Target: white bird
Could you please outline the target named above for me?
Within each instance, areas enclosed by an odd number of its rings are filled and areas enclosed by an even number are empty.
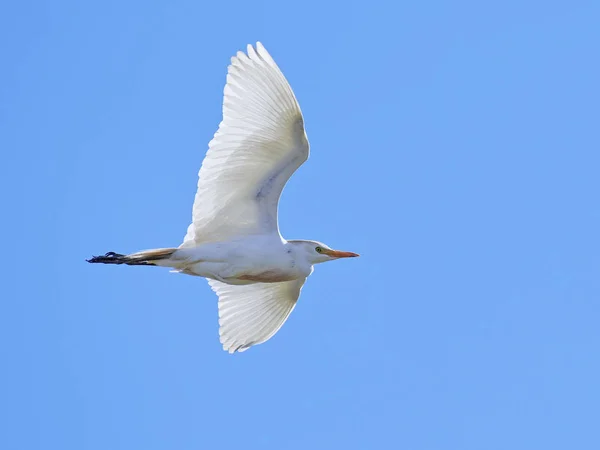
[[[293,173],[309,158],[309,148],[302,113],[290,85],[263,45],[259,41],[255,48],[248,44],[247,53],[239,52],[231,60],[224,89],[223,118],[212,140],[199,172],[198,187],[193,207],[193,220],[180,247],[148,250],[126,255],[110,252],[102,256],[95,256],[87,261],[94,263],[161,266],[173,268],[175,272],[207,278],[211,288],[218,295],[219,333],[223,349],[231,353],[244,351],[271,338],[281,327],[295,307],[302,287],[315,264],[342,258],[359,256],[355,253],[334,250],[321,242],[305,240],[285,240],[280,234],[278,226],[278,204],[283,188]]]

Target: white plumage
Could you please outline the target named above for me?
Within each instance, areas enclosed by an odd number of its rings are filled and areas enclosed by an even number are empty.
[[[291,313],[295,306],[305,279],[298,279],[290,281],[275,283],[258,283],[240,286],[230,285],[214,280],[209,280],[209,284],[219,297],[219,312],[220,338],[224,349],[230,352],[247,350],[250,346],[265,342],[277,332]]]
[[[230,352],[242,351],[268,340],[279,330],[295,306],[303,284],[312,271],[314,264],[344,257],[359,256],[354,253],[334,250],[317,241],[287,241],[281,237],[278,227],[278,204],[281,193],[290,176],[309,158],[309,145],[300,108],[291,88],[281,71],[260,42],[255,47],[248,45],[247,54],[239,52],[232,59],[228,71],[223,103],[223,117],[200,169],[198,187],[194,202],[192,221],[180,248],[149,250],[127,255],[112,253],[92,258],[89,262],[137,265],[154,265],[172,267],[178,272],[207,278],[211,287],[219,297],[219,335],[224,349]]]
[[[189,241],[194,245],[206,242],[222,241],[230,238],[255,234],[277,233],[277,208],[280,195],[285,184],[294,172],[309,157],[309,144],[304,130],[302,113],[289,84],[264,47],[258,42],[256,51],[249,45],[247,55],[241,52],[234,56],[228,69],[227,82],[224,90],[223,119],[212,141],[199,173],[198,189],[193,207],[193,221],[184,240],[184,247]],[[223,215],[227,217],[227,221],[222,220]]]

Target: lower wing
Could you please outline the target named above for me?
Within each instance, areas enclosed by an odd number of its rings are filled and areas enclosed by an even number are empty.
[[[259,283],[244,285],[231,285],[210,279],[209,284],[219,297],[218,307],[219,309],[220,341],[223,345],[223,349],[231,353],[244,351],[253,346],[264,342],[271,338],[281,327],[287,319],[297,303],[301,290],[306,278],[276,283]]]

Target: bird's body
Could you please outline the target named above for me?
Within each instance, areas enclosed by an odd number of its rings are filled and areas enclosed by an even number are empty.
[[[159,261],[157,265],[169,267],[187,274],[203,277],[235,285],[250,284],[256,282],[270,283],[307,278],[312,271],[312,266],[305,258],[299,257],[297,249],[293,242],[282,240],[279,236],[257,235],[233,240],[203,244],[197,247],[183,248],[177,249],[169,259]]]
[[[193,208],[193,219],[182,244],[177,248],[163,248],[123,255],[112,252],[90,259],[92,263],[162,266],[171,268],[176,272],[207,278],[211,287],[219,297],[220,338],[224,348],[230,352],[241,351],[267,340],[281,327],[294,307],[306,278],[312,273],[314,264],[340,258],[358,256],[354,253],[337,251],[316,241],[282,239],[278,226],[278,204],[281,193],[290,176],[309,158],[309,147],[301,111],[289,84],[265,48],[258,42],[256,48],[248,45],[247,54],[238,51],[229,67],[223,102],[223,119],[212,141],[199,173],[198,187]]]

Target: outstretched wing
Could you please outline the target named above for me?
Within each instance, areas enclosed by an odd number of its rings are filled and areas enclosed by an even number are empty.
[[[250,347],[264,342],[271,338],[282,326],[296,305],[302,287],[306,279],[301,279],[276,283],[260,283],[245,285],[231,285],[210,279],[209,283],[211,287],[219,297],[218,307],[219,311],[220,339],[224,349],[230,353],[245,351]]]
[[[183,247],[191,247],[202,243],[221,241],[245,235],[278,233],[277,209],[280,195],[287,181],[300,165],[308,159],[309,145],[305,132],[301,111],[291,88],[281,71],[260,42],[255,47],[248,45],[247,54],[239,52],[234,56],[228,69],[227,82],[224,90],[223,119],[212,141],[199,173],[198,188],[193,207],[193,220],[184,239]]]

